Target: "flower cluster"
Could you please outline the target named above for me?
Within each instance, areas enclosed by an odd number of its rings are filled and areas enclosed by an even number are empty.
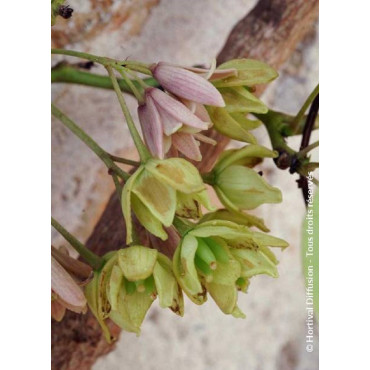
[[[195,304],[204,304],[209,294],[223,313],[239,318],[246,317],[237,304],[239,291],[246,292],[252,277],[261,274],[278,277],[277,260],[270,247],[286,248],[288,244],[283,240],[267,234],[269,230],[262,219],[245,212],[267,203],[279,203],[283,199],[279,189],[271,185],[253,168],[265,158],[275,158],[277,153],[257,144],[256,139],[250,131],[259,126],[260,122],[249,118],[249,113],[264,114],[269,110],[253,93],[256,85],[267,83],[278,76],[270,66],[255,60],[241,59],[227,62],[216,68],[215,63],[208,69],[183,67],[163,62],[147,66],[139,65],[138,69],[154,77],[158,87],[148,86],[141,80],[141,92],[126,78],[139,102],[138,113],[145,146],[122,102],[121,92],[112,70],[108,68],[141,160],[134,170],[124,178],[125,182],[120,194],[122,209],[126,224],[126,247],[103,256],[102,266],[96,269],[93,280],[86,286],[85,294],[89,307],[99,322],[107,339],[112,340],[107,323],[108,319],[127,331],[139,334],[141,325],[150,306],[157,297],[162,308],[169,308],[181,317],[184,313],[183,291]],[[201,133],[212,126],[221,134],[249,144],[243,148],[226,150],[220,156],[210,172],[201,174],[195,166],[184,157],[194,161],[201,161],[200,141],[215,145],[215,141]],[[66,306],[78,312],[84,311],[86,304],[84,296],[77,293],[70,277],[68,290],[77,294],[70,301],[57,284],[52,284],[53,289]],[[144,227],[149,246],[139,245],[133,217]],[[211,204],[207,190],[207,185],[213,188],[224,209],[218,209]],[[160,245],[165,241],[176,244],[162,249]],[[65,274],[54,261],[54,271]],[[261,231],[253,231],[255,226]],[[172,260],[160,252],[165,252]]]

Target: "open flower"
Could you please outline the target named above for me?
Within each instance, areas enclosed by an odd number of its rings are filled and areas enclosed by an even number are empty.
[[[214,188],[220,200],[226,208],[236,212],[243,210],[248,210],[253,209],[264,203],[278,203],[282,201],[282,195],[280,190],[270,185],[255,171],[251,168],[262,161],[263,158],[268,157],[273,158],[277,156],[277,153],[259,145],[249,145],[241,149],[226,150],[220,157],[213,170],[205,177],[210,179],[209,182]]]
[[[67,250],[58,250],[52,246],[51,267],[51,288],[52,292],[51,311],[51,315],[56,321],[61,321],[64,316],[66,309],[70,310],[77,313],[85,313],[87,309],[85,296],[80,286],[84,285],[91,278],[92,270],[89,266],[69,256]]]
[[[189,102],[181,102],[172,97],[159,89],[153,88],[148,88],[145,92],[145,102],[138,107],[138,113],[144,139],[152,155],[158,158],[163,159],[173,143],[175,148],[191,159],[200,160],[201,156],[198,148],[199,144],[196,139],[208,141],[208,140],[198,133],[207,129],[211,126],[210,118],[205,108],[200,104],[192,104]]]
[[[126,221],[127,239],[128,244],[132,242],[132,227],[131,210],[133,211],[140,222],[150,233],[164,240],[168,238],[163,226],[168,227],[172,224],[175,214],[179,214],[183,217],[196,218],[201,217],[200,203],[209,209],[212,208],[202,179],[197,169],[189,162],[181,158],[171,158],[162,160],[151,159],[137,169],[124,186],[121,199],[123,213]]]
[[[85,291],[89,306],[101,326],[105,336],[108,341],[112,340],[109,330],[106,324],[106,319],[110,319],[124,330],[140,335],[140,328],[148,310],[155,299],[159,296],[159,305],[163,308],[169,308],[178,315],[183,316],[184,306],[182,292],[173,274],[171,261],[167,257],[155,250],[142,246],[136,245],[114,252],[110,252],[105,256],[106,262],[101,271],[96,273],[94,279],[90,282]]]
[[[201,304],[206,301],[208,292],[222,311],[235,317],[245,317],[238,307],[237,302],[238,290],[246,292],[251,277],[258,274],[265,274],[274,277],[279,276],[275,265],[279,262],[267,246],[286,248],[288,244],[283,240],[260,232],[251,231],[248,227],[228,221],[215,220],[199,223],[186,233],[175,252],[173,260],[173,271],[182,289],[194,303]]]

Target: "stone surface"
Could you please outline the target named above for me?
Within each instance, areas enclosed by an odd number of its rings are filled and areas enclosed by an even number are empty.
[[[318,350],[311,354],[305,353],[305,299],[300,257],[300,230],[304,215],[304,206],[301,193],[297,188],[294,177],[275,168],[272,161],[266,161],[261,167],[267,180],[282,190],[284,197],[283,204],[261,206],[255,213],[264,217],[273,234],[289,241],[291,245],[284,253],[278,251],[280,279],[274,279],[262,276],[253,278],[247,295],[240,294],[240,307],[248,315],[244,321],[223,315],[211,300],[199,307],[186,300],[186,316],[180,319],[170,311],[160,309],[155,303],[143,325],[141,337],[123,332],[115,351],[100,359],[93,370],[124,369],[166,369],[263,370],[318,369]],[[233,25],[251,9],[256,2],[251,0],[199,1],[162,0],[151,12],[141,32],[130,38],[124,24],[118,29],[104,32],[70,47],[108,56],[153,61],[161,59],[183,64],[207,63],[217,54]],[[113,188],[113,184],[99,160],[58,122],[52,121],[52,212],[55,217],[84,241],[100,214]],[[135,155],[123,117],[113,92],[84,87],[60,85],[53,87],[53,98],[57,105],[67,113],[106,149],[115,154],[126,154],[134,159]],[[262,99],[275,108],[295,113],[318,81],[318,42],[314,31],[280,72],[280,77],[266,92]],[[262,144],[269,146],[267,135],[263,128],[258,130],[257,135]],[[55,245],[60,245],[62,240],[53,233]],[[300,141],[295,138],[289,144],[298,146]],[[131,98],[130,106],[135,113],[135,104]]]

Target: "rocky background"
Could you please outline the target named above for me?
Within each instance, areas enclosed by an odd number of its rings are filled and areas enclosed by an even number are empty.
[[[315,338],[315,349],[313,353],[305,352],[305,308],[304,285],[301,269],[300,240],[301,226],[304,216],[304,205],[301,192],[297,188],[294,177],[276,168],[271,160],[260,166],[268,181],[282,190],[284,198],[283,204],[261,206],[255,213],[264,217],[273,234],[289,241],[291,246],[283,253],[278,252],[280,279],[274,279],[262,276],[253,278],[248,294],[239,296],[240,306],[247,316],[244,321],[223,315],[211,300],[201,307],[186,301],[186,316],[180,319],[168,310],[161,310],[155,303],[142,327],[142,334],[138,339],[133,334],[122,332],[116,350],[98,360],[93,370],[114,369],[206,369],[223,370],[318,369],[318,338]],[[75,10],[70,20],[59,19],[52,33],[52,46],[70,48],[123,59],[127,57],[149,62],[164,60],[189,65],[207,63],[218,54],[232,28],[256,4],[255,0],[151,0],[123,1],[103,0],[70,0],[69,5]],[[52,215],[83,242],[87,238],[102,212],[113,189],[113,184],[104,167],[94,154],[57,121],[52,121]],[[110,153],[132,158],[136,156],[120,107],[112,91],[65,84],[53,84],[52,89],[52,100]],[[262,98],[271,107],[295,114],[318,81],[318,32],[317,27],[312,30],[280,72],[280,77],[266,91]],[[256,134],[262,144],[269,146],[268,136],[261,127]],[[57,247],[65,242],[56,234],[52,233],[53,242]],[[135,118],[135,101],[128,98]],[[293,138],[290,145],[299,146],[298,138]],[[94,67],[93,71],[98,73],[101,69]],[[53,64],[62,58],[53,58]]]

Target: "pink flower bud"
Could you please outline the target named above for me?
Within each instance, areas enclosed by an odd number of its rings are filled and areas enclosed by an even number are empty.
[[[51,287],[52,291],[57,295],[58,302],[67,308],[75,312],[80,313],[86,311],[86,306],[87,302],[85,297],[81,289],[73,279],[57,260],[53,257],[51,257]]]
[[[145,104],[138,106],[138,113],[139,119],[143,134],[145,142],[148,148],[152,155],[162,159],[164,158],[163,135],[163,130],[162,126],[161,119],[153,101],[150,97],[148,97]]]
[[[154,76],[163,87],[170,92],[180,97],[203,104],[221,107],[225,107],[225,103],[219,91],[209,82],[204,78],[184,68],[162,62],[160,62],[151,68]]]

